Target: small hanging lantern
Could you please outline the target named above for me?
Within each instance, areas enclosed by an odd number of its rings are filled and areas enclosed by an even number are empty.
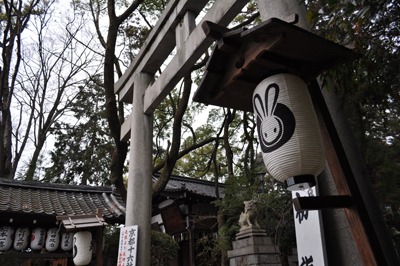
[[[73,245],[73,237],[74,233],[63,233],[62,236],[61,245],[61,249],[64,251],[70,251],[72,249]]]
[[[45,238],[46,230],[43,228],[35,228],[32,232],[30,247],[33,250],[39,250],[43,247],[45,242]]]
[[[74,248],[73,249],[73,261],[77,266],[86,265],[90,263],[92,255],[92,246],[91,248],[92,235],[90,232],[86,231],[82,231],[74,234],[73,241]]]
[[[316,184],[315,177],[321,173],[325,166],[325,153],[317,119],[307,87],[303,80],[297,76],[290,74],[280,73],[269,77],[263,80],[256,88],[253,94],[253,106],[257,124],[258,136],[262,152],[265,165],[269,173],[276,179],[286,184],[288,190],[295,190],[309,188]]]
[[[26,249],[26,248],[28,244],[28,237],[30,232],[29,228],[25,227],[21,227],[16,230],[15,235],[14,243],[13,245],[14,249],[20,251]]]
[[[14,228],[9,226],[2,226],[4,227],[0,227],[0,251],[4,251],[8,250],[11,246],[14,235]]]
[[[45,246],[46,250],[52,252],[57,250],[59,243],[59,237],[58,228],[49,228],[47,232],[47,236]]]

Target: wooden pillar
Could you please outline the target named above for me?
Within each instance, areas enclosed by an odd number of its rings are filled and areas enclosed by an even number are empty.
[[[316,80],[310,86],[326,149],[327,160],[337,191],[339,195],[351,195],[355,204],[353,207],[344,209],[345,215],[351,231],[352,235],[363,265],[399,265],[399,261],[390,238],[381,212],[360,154],[358,150],[357,144],[343,111],[342,106],[337,96],[334,92],[334,84],[330,83],[332,92],[321,91],[321,90]]]
[[[366,223],[366,221],[362,221],[359,211],[361,207],[364,211],[364,219],[368,219],[365,215],[367,216],[364,204],[360,198],[360,194],[357,187],[354,187],[354,184],[350,187],[348,182],[350,177],[348,172],[346,177],[342,167],[343,161],[346,160],[345,155],[341,153],[339,157],[336,149],[340,149],[337,137],[333,136],[335,129],[331,122],[329,123],[327,115],[327,110],[325,108],[325,116],[321,111],[321,107],[323,108],[324,102],[323,98],[317,96],[319,87],[315,82],[313,91],[314,97],[314,104],[320,127],[326,153],[327,162],[332,175],[332,177],[339,195],[345,195],[352,196],[353,201],[355,204],[351,207],[345,208],[344,211],[345,215],[350,227],[350,230],[352,234],[363,265],[378,265],[373,253],[367,233],[362,222]],[[330,129],[328,130],[326,122],[330,124]],[[335,140],[335,145],[332,139],[332,136]]]
[[[102,258],[103,240],[103,231],[104,227],[99,227],[97,230],[97,237],[96,242],[97,240],[97,245],[96,256],[97,266],[102,266]]]
[[[190,266],[195,266],[195,257],[194,246],[193,231],[190,229],[188,229],[189,246],[189,254]]]
[[[97,233],[96,246],[97,246],[96,255],[97,266],[102,266],[102,259],[103,241],[103,231],[104,227],[102,226],[97,229]],[[96,212],[97,217],[101,218],[102,216],[102,209],[100,208],[98,208]]]
[[[146,266],[150,266],[151,261],[150,254],[151,224],[152,182],[152,160],[153,114],[147,115],[143,113],[143,96],[145,91],[153,79],[152,75],[144,73],[139,73],[134,76],[132,112],[130,117],[131,121],[131,139],[130,146],[129,169],[125,226],[138,225],[138,231],[137,260],[136,265]]]

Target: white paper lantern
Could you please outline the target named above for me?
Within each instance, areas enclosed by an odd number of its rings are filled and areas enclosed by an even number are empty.
[[[43,228],[35,228],[32,232],[30,247],[33,250],[39,250],[44,246],[45,240],[46,230]]]
[[[281,73],[269,77],[263,80],[256,88],[253,94],[253,107],[257,122],[258,136],[263,155],[265,165],[269,173],[276,179],[285,183],[289,190],[294,190],[311,187],[315,185],[315,177],[321,173],[325,165],[325,153],[317,119],[309,93],[306,85],[302,79],[294,75]]]
[[[92,235],[90,232],[86,231],[82,231],[74,234],[73,241],[74,241],[73,254],[73,262],[78,266],[86,265],[90,263],[92,255],[92,246],[91,248]]]
[[[45,246],[46,250],[52,252],[57,250],[59,243],[59,237],[58,228],[50,228],[49,230],[48,228],[47,234]]]
[[[30,232],[29,228],[25,227],[21,227],[16,230],[15,235],[14,242],[13,246],[15,250],[25,250],[28,244],[28,239]]]
[[[64,251],[70,251],[72,249],[73,245],[73,237],[74,233],[64,233],[62,234],[61,243],[61,249]]]
[[[11,246],[14,235],[14,228],[9,226],[2,226],[4,227],[0,227],[0,251],[4,251],[8,250]]]

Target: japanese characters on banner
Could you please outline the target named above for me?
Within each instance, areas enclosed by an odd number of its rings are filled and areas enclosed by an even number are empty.
[[[12,238],[14,237],[14,228],[9,226],[4,226],[0,228],[0,251],[4,251],[8,250],[11,246],[12,242]]]
[[[43,246],[45,242],[45,240],[46,230],[43,228],[35,228],[32,232],[31,242],[30,246],[32,250],[40,250]]]
[[[57,250],[59,243],[59,237],[58,228],[55,227],[53,228],[48,229],[47,234],[46,242],[45,243],[45,247],[47,251],[53,252]]]
[[[17,229],[15,235],[14,244],[13,246],[15,250],[23,250],[27,248],[28,242],[28,237],[30,233],[30,232],[29,228],[25,227],[21,227]]]
[[[310,211],[296,211],[294,208],[294,213],[298,258],[298,266],[317,266],[327,265],[326,254],[322,226],[322,219],[320,211],[316,210]],[[292,191],[292,198],[316,196],[316,186],[304,190]]]
[[[137,247],[138,227],[137,225],[133,226],[129,226],[121,228],[120,235],[119,246],[119,250],[117,266],[135,266],[136,264]]]
[[[73,237],[74,233],[63,233],[62,236],[61,245],[61,249],[64,251],[70,251],[72,249],[73,245]]]

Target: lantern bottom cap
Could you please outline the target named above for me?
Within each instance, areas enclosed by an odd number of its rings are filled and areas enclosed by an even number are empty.
[[[291,177],[285,180],[284,183],[287,190],[291,191],[302,190],[310,188],[315,186],[316,184],[316,180],[314,176],[312,175],[301,175],[297,176]]]

